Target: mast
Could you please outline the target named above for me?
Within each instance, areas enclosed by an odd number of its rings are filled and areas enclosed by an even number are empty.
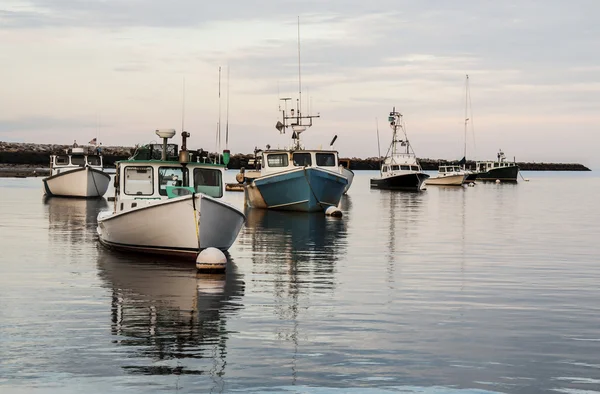
[[[228,65],[227,74],[227,94],[226,113],[226,151],[228,148],[228,137],[229,117],[229,71],[229,67]]]
[[[302,115],[301,106],[301,95],[302,91],[301,72],[300,32],[300,19],[298,15],[298,88],[299,96],[297,100],[296,112],[292,107],[288,115],[287,108],[287,101],[291,98],[280,98],[280,100],[284,101],[284,109],[282,112],[282,122],[278,121],[275,128],[281,132],[279,133],[284,133],[285,128],[291,127],[293,131],[292,138],[294,142],[293,150],[298,150],[302,149],[300,142],[300,134],[308,128],[312,126],[312,119],[320,117],[320,115],[308,115],[306,116]],[[308,123],[302,121],[307,119]]]
[[[465,102],[464,133],[464,157],[466,161],[467,147],[467,131],[469,118],[467,117],[468,115],[468,108],[469,86],[469,77],[467,73],[466,78],[465,98]]]

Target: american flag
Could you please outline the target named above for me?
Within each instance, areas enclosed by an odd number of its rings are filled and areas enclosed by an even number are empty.
[[[93,138],[88,144],[93,145],[95,145],[97,142],[97,138]]]

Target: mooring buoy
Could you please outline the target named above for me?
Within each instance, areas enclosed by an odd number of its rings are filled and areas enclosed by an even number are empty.
[[[196,259],[196,268],[200,271],[222,271],[226,269],[227,259],[225,255],[222,251],[218,249],[213,247],[209,247],[201,251],[198,255]]]
[[[343,216],[342,211],[338,208],[334,206],[330,206],[325,210],[325,214],[328,216],[337,217],[341,217]]]

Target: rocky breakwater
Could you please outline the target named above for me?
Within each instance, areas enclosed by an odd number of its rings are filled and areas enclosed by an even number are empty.
[[[7,142],[0,141],[0,176],[20,177],[33,176],[44,176],[49,174],[49,156],[55,154],[63,154],[73,145],[23,143]],[[131,156],[133,148],[129,147],[102,146],[102,150],[104,165],[108,167],[114,166],[115,161],[126,159]],[[82,145],[82,147],[87,147],[91,151],[95,147]]]

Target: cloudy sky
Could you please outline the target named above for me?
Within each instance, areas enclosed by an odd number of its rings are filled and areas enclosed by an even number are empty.
[[[1,0],[0,5],[0,140],[52,143],[86,142],[96,136],[106,145],[131,145],[156,140],[154,129],[167,127],[181,130],[182,111],[185,107],[185,129],[192,133],[191,147],[214,149],[216,125],[219,119],[218,70],[221,65],[221,116],[224,134],[229,89],[229,148],[234,152],[250,152],[256,146],[289,144],[290,134],[280,135],[274,127],[278,119],[278,97],[298,98],[297,20],[300,16],[303,107],[321,115],[303,136],[307,146],[327,146],[333,135],[339,135],[335,146],[342,156],[377,156],[376,124],[378,120],[383,150],[391,136],[385,118],[394,105],[404,115],[409,136],[418,157],[460,159],[464,142],[465,75],[469,73],[474,126],[468,135],[468,157],[475,159],[494,158],[498,148],[522,161],[571,161],[599,167],[600,127],[600,0],[523,0],[519,1],[445,0],[404,1],[398,0],[251,0],[169,0]]]

